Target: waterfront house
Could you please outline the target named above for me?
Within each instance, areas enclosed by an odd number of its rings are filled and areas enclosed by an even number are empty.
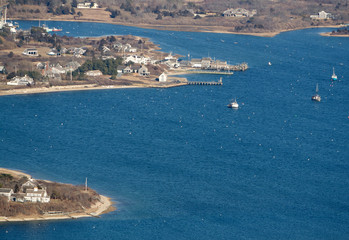
[[[50,197],[47,194],[46,189],[38,189],[38,187],[34,187],[34,189],[27,189],[24,197],[24,201],[27,202],[38,202],[47,203],[50,201]]]
[[[158,80],[159,78],[159,82],[166,82],[167,80],[167,75],[164,71],[159,77]]]
[[[39,185],[36,180],[32,179],[29,179],[28,181],[23,184],[22,185],[20,191],[25,192],[27,188],[28,189],[33,189],[33,188],[38,186]]]
[[[202,66],[202,64],[201,59],[192,59],[191,62],[191,67],[196,68],[201,68]]]
[[[90,76],[94,77],[103,75],[101,71],[99,70],[89,70],[91,71],[87,71],[85,74],[86,76]]]
[[[29,49],[25,49],[22,53],[23,55],[36,57],[39,56],[38,50],[34,48],[27,48]]]
[[[30,78],[30,77],[26,75],[22,77],[17,76],[13,78],[12,79],[11,81],[7,82],[7,85],[18,86],[23,86],[30,85],[34,84],[34,82],[33,78]]]
[[[218,69],[216,70],[227,69],[228,67],[228,65],[226,61],[223,61],[218,60],[214,61],[211,65],[211,69]]]
[[[74,71],[80,67],[82,65],[76,61],[72,61],[68,63],[67,63],[64,68],[65,68],[66,72],[68,71],[72,71],[72,70]]]
[[[201,63],[202,68],[209,68],[211,65],[212,61],[213,60],[209,57],[205,58],[202,58]]]
[[[143,65],[139,68],[138,72],[140,76],[149,76],[150,74],[150,72],[149,72],[147,67]]]
[[[14,193],[12,189],[8,188],[0,188],[0,196],[3,196],[7,197],[8,201],[10,201],[11,197],[12,194]]]

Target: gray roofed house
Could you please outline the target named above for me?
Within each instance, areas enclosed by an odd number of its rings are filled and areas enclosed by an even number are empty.
[[[30,78],[30,77],[26,75],[22,77],[17,76],[13,78],[12,79],[11,81],[7,82],[7,85],[18,86],[23,86],[27,85],[31,84],[30,85],[34,83],[34,82],[33,78]]]
[[[65,67],[66,71],[70,71],[73,70],[73,71],[77,69],[82,65],[76,61],[72,61],[68,63],[65,65]]]
[[[4,196],[8,198],[8,201],[10,201],[10,198],[13,193],[14,193],[12,189],[8,188],[0,188],[0,196]]]
[[[147,76],[150,75],[150,72],[149,72],[147,67],[143,65],[142,64],[141,69],[140,67],[138,71],[139,75],[143,76]]]

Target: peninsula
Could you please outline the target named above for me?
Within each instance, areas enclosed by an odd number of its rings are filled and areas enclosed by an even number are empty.
[[[151,87],[164,88],[188,85],[187,79],[177,75],[198,73],[221,74],[230,74],[234,71],[245,71],[249,66],[245,63],[230,65],[227,61],[209,58],[192,58],[161,52],[159,47],[148,39],[130,35],[82,38],[62,36],[51,33],[47,26],[33,27],[29,30],[12,32],[13,26],[6,24],[3,28],[0,37],[0,59],[6,59],[6,61],[0,61],[0,95],[26,94],[48,92],[122,88],[147,88]]]
[[[34,179],[28,174],[18,171],[0,168],[0,222],[35,221],[43,220],[66,219],[72,219],[84,217],[96,217],[102,214],[115,210],[110,199],[107,197],[100,195],[95,191],[85,186],[74,186],[70,184],[59,183],[43,180]]]

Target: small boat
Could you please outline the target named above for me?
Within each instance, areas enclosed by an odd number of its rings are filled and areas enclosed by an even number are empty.
[[[333,73],[331,79],[332,81],[336,81],[338,79],[336,74],[335,73],[334,66],[333,69]]]
[[[230,108],[232,108],[236,109],[240,106],[239,105],[236,100],[237,99],[233,100],[228,104],[229,109]]]
[[[41,28],[45,30],[46,32],[50,32],[53,30],[48,27],[48,25],[47,27],[44,23]]]
[[[321,101],[321,97],[318,93],[318,83],[316,86],[316,93],[317,94],[313,95],[311,99],[314,101],[320,102]]]
[[[52,30],[54,32],[62,31],[62,29],[60,29],[53,27]]]
[[[269,61],[268,64],[270,66],[273,64]]]

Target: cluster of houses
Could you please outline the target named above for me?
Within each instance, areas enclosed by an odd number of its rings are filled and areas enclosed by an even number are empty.
[[[146,77],[150,75],[150,73],[148,69],[145,65],[141,65],[139,68],[131,66],[124,66],[120,65],[117,67],[118,77],[119,77],[123,74],[137,73],[141,76]],[[93,77],[99,76],[103,75],[101,71],[99,70],[90,70],[85,73],[86,76]],[[166,82],[167,80],[167,74],[164,72],[156,79],[160,82]]]
[[[71,48],[62,48],[59,52],[57,49],[53,48],[49,50],[46,54],[50,56],[59,56],[62,54],[71,54],[75,57],[80,58],[87,50],[88,49],[83,47],[81,48],[73,47]],[[39,51],[35,48],[26,48],[22,53],[23,55],[33,57],[38,57],[39,55]]]
[[[243,8],[239,8],[233,9],[235,8],[232,8],[228,9],[223,12],[223,16],[226,17],[251,17],[257,14],[257,10],[254,10],[250,11]]]
[[[190,62],[184,63],[184,62],[181,64],[186,64],[190,67],[195,68],[205,69],[218,70],[231,70],[232,68],[232,66],[227,63],[227,61],[216,60],[209,57],[204,58],[198,59],[194,58],[189,61]]]
[[[69,72],[75,71],[79,67],[82,65],[76,61],[72,61],[70,62],[69,62],[63,66],[59,63],[53,64],[49,64],[49,62],[41,62],[36,65],[37,69],[40,70],[42,75],[49,78],[49,79],[58,81],[62,80],[61,78],[61,74],[65,74]]]
[[[20,189],[15,193],[13,189],[9,188],[0,188],[0,196],[2,196],[7,197],[8,201],[19,202],[37,202],[46,203],[50,202],[50,196],[48,196],[47,192],[45,187],[39,184],[36,180],[32,179],[30,179],[22,185]]]
[[[310,15],[310,18],[316,20],[320,20],[331,19],[335,17],[330,13],[326,13],[325,11],[322,11],[317,14],[315,15]]]

